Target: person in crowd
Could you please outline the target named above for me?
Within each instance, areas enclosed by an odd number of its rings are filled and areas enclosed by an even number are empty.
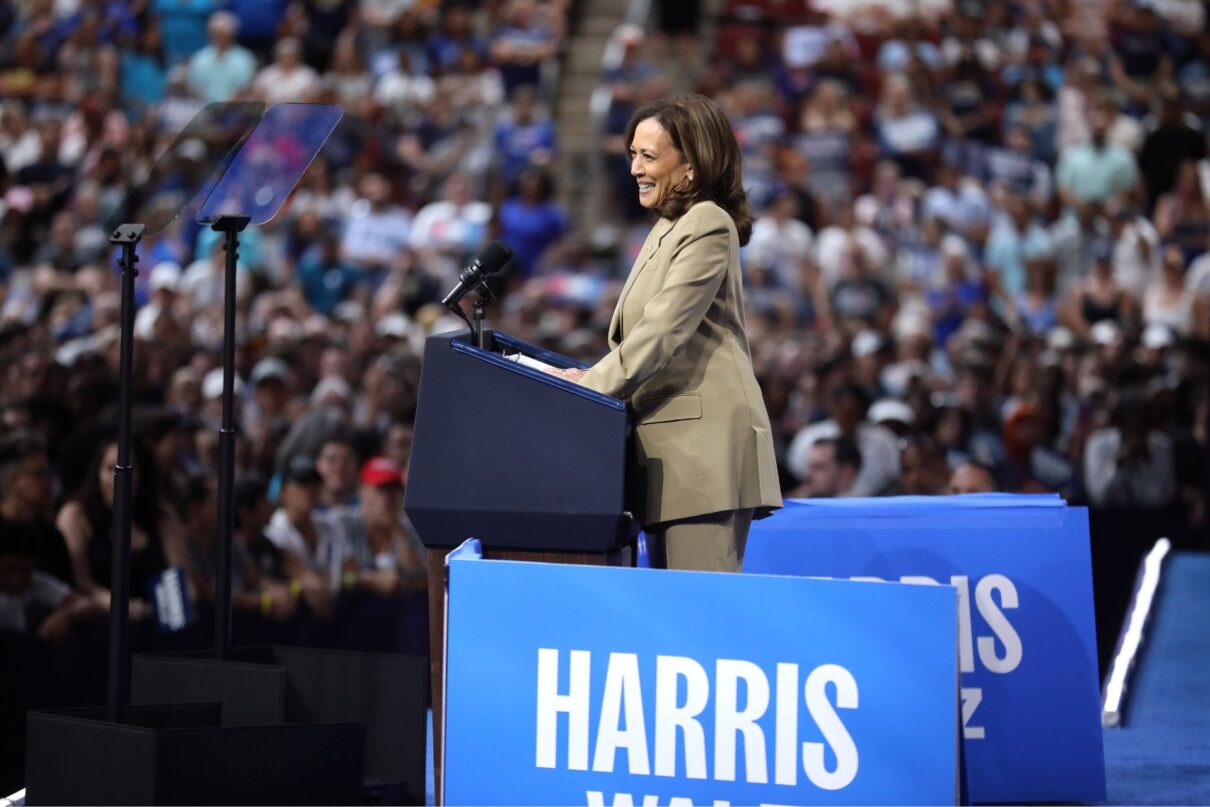
[[[999,490],[994,472],[989,467],[977,462],[971,461],[965,463],[954,469],[949,479],[947,489],[948,494],[953,495],[995,492]]]
[[[1157,509],[1170,505],[1176,493],[1176,472],[1172,441],[1169,435],[1152,428],[1146,401],[1137,390],[1125,390],[1115,405],[1112,425],[1093,433],[1086,444],[1084,456],[1084,482],[1091,503],[1096,506],[1136,507]]]
[[[102,610],[96,602],[73,592],[67,584],[37,568],[37,550],[30,535],[0,531],[0,632],[11,632],[32,636],[45,641],[61,644],[67,639],[74,621],[99,614]]]
[[[1171,190],[1160,194],[1156,199],[1153,217],[1157,233],[1165,244],[1174,244],[1180,248],[1187,264],[1192,262],[1210,247],[1210,210],[1196,163],[1190,159],[1179,162]]]
[[[552,28],[544,17],[536,0],[510,0],[505,7],[503,23],[496,32],[490,44],[491,55],[501,71],[506,92],[510,98],[518,88],[539,86],[541,79],[541,68],[544,63],[556,55],[560,41],[560,32]]]
[[[1044,254],[1035,256],[1027,262],[1025,288],[1021,294],[1006,302],[1006,308],[1016,327],[1026,333],[1037,335],[1045,334],[1058,324],[1059,310],[1059,302],[1056,292],[1056,266],[1051,256]]]
[[[109,610],[114,524],[115,467],[119,456],[117,442],[103,441],[97,449],[79,491],[63,505],[55,523],[66,540],[72,567],[72,584],[105,610]],[[146,619],[150,613],[146,597],[155,578],[169,567],[189,570],[191,566],[182,525],[174,509],[160,495],[160,484],[152,456],[142,442],[135,441],[132,470],[133,514],[131,533],[130,614],[133,620]]]
[[[1192,335],[1205,319],[1203,303],[1188,289],[1185,280],[1186,262],[1183,250],[1178,245],[1166,245],[1162,251],[1162,272],[1148,283],[1144,291],[1142,305],[1142,321],[1144,325],[1162,325],[1183,336]]]
[[[506,187],[516,182],[528,166],[549,167],[557,152],[557,140],[554,122],[540,111],[536,88],[528,86],[517,88],[513,96],[508,115],[498,123],[493,134],[493,156],[499,162],[500,178]]]
[[[165,59],[169,67],[179,64],[207,45],[207,20],[221,5],[213,0],[152,0],[149,6],[159,23],[162,33],[161,39]]]
[[[348,553],[344,536],[336,526],[316,513],[321,485],[321,478],[310,458],[301,455],[292,458],[283,475],[279,507],[273,514],[263,533],[280,551],[283,557],[282,565],[293,590],[297,590],[312,613],[323,620],[333,617],[336,596],[339,592],[342,568]]]
[[[900,476],[899,451],[894,435],[885,428],[870,422],[866,418],[871,402],[867,393],[857,384],[850,382],[838,387],[833,394],[829,409],[831,417],[806,427],[796,435],[787,450],[786,463],[789,469],[803,480],[807,471],[807,457],[813,444],[819,439],[843,437],[857,445],[861,458],[860,470],[849,490],[853,496],[875,496],[887,492]]]
[[[990,270],[988,278],[998,291],[1011,297],[1024,293],[1027,263],[1051,252],[1052,242],[1047,229],[1039,223],[1024,196],[1010,191],[1005,194],[1003,205],[1004,214],[993,226],[984,249],[984,262]]]
[[[300,41],[294,38],[284,38],[277,41],[273,48],[274,62],[260,70],[252,81],[252,92],[269,104],[288,102],[308,101],[318,88],[319,76],[312,68],[302,62],[302,47]]]
[[[217,102],[228,101],[252,82],[256,71],[256,62],[252,54],[236,42],[239,21],[231,12],[217,11],[207,20],[206,29],[208,44],[189,58],[188,69],[188,84],[205,102]]]
[[[314,464],[322,483],[317,504],[318,510],[348,505],[356,502],[357,483],[357,458],[355,446],[351,440],[342,436],[332,436],[320,444]]]
[[[902,450],[900,460],[899,493],[905,495],[924,495],[931,496],[944,494],[949,486],[950,472],[941,448],[931,437],[920,436],[909,440]]]
[[[943,131],[934,113],[916,99],[911,80],[906,73],[896,72],[885,77],[881,98],[875,113],[875,132],[881,153],[899,166],[905,176],[925,180],[932,176],[933,164]]]
[[[1137,188],[1139,173],[1135,158],[1127,149],[1108,141],[1109,130],[1116,108],[1113,100],[1103,95],[1089,112],[1088,119],[1091,137],[1088,143],[1069,147],[1060,153],[1055,172],[1058,197],[1066,206],[1079,214],[1090,207],[1097,211],[1112,199],[1133,193]]]
[[[442,198],[421,208],[414,219],[409,238],[418,260],[428,273],[450,287],[456,282],[458,273],[486,243],[492,210],[488,203],[474,198],[474,178],[466,172],[456,172],[445,181]]]
[[[239,472],[233,481],[233,507],[235,520],[232,549],[232,606],[277,621],[290,620],[297,611],[301,586],[290,582],[287,571],[285,553],[264,534],[272,513],[267,497],[268,485],[264,478],[255,472]]]
[[[1092,327],[1102,321],[1133,323],[1137,317],[1137,303],[1134,298],[1115,278],[1113,260],[1113,243],[1107,236],[1099,239],[1092,245],[1093,271],[1075,285],[1069,293],[1060,312],[1060,319],[1065,326],[1083,338],[1088,338]]]
[[[779,287],[801,295],[807,290],[807,263],[810,259],[812,235],[811,229],[798,218],[799,200],[787,187],[777,187],[765,210],[754,222],[752,236],[744,254],[771,271]]]
[[[502,203],[498,212],[499,238],[512,246],[514,254],[513,278],[525,281],[536,273],[543,255],[568,232],[569,223],[566,211],[554,198],[553,180],[546,170],[530,166],[522,171],[516,182],[516,192]]]
[[[1206,136],[1199,122],[1187,113],[1180,90],[1175,87],[1166,87],[1161,94],[1155,126],[1147,135],[1138,158],[1139,168],[1146,194],[1147,210],[1154,210],[1158,200],[1179,184],[1183,164],[1187,162],[1196,163],[1206,157]]]
[[[0,440],[0,535],[19,536],[34,553],[37,571],[63,582],[74,580],[66,540],[52,521],[54,472],[43,441],[36,433],[28,431],[13,431]]]
[[[396,255],[407,247],[412,217],[406,209],[393,203],[391,184],[385,176],[372,172],[362,179],[359,186],[361,196],[352,207],[341,242],[341,256],[344,262],[374,278],[383,275]]]
[[[808,450],[802,483],[788,495],[793,498],[833,498],[853,495],[854,484],[862,465],[862,457],[853,441],[843,437],[818,439]]]
[[[327,517],[339,525],[346,537],[351,552],[342,565],[342,586],[346,589],[365,591],[381,596],[407,596],[424,592],[427,587],[427,573],[424,548],[403,511],[403,470],[395,461],[385,456],[368,459],[359,472],[359,505],[331,512]]]

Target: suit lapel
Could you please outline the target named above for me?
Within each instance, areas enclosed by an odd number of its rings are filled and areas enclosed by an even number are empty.
[[[622,341],[621,322],[623,306],[637,278],[658,250],[663,239],[670,231],[676,221],[665,218],[661,218],[654,226],[641,252],[627,278],[612,316],[609,331],[608,339],[611,347],[616,347]]]

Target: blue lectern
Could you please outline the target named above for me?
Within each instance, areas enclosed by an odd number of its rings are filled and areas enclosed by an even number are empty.
[[[433,703],[439,712],[443,687],[444,563],[447,552],[471,536],[480,540],[488,558],[620,566],[633,526],[626,512],[625,476],[628,424],[625,403],[522,364],[517,358],[533,359],[561,368],[580,366],[577,362],[501,333],[486,331],[482,349],[474,344],[468,332],[434,335],[426,343],[405,501],[406,511],[428,551],[430,633]],[[435,748],[440,748],[440,719],[434,719]]]

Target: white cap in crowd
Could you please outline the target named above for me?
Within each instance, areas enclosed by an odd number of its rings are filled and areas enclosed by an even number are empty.
[[[870,408],[868,414],[868,420],[880,425],[890,421],[898,422],[910,427],[914,422],[914,413],[907,404],[899,400],[887,398],[875,402]]]
[[[149,282],[150,287],[153,291],[164,289],[177,292],[181,279],[181,269],[177,263],[170,261],[163,261],[156,264],[150,273]]]
[[[202,386],[202,394],[204,399],[213,400],[221,398],[223,389],[223,369],[219,367],[207,372],[203,379]],[[245,387],[244,382],[237,374],[234,378],[233,389],[236,396],[244,395]]]

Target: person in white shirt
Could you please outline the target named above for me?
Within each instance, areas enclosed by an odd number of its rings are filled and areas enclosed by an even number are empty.
[[[796,293],[803,291],[804,266],[810,258],[813,236],[811,228],[797,218],[799,205],[797,197],[784,188],[779,188],[765,212],[754,223],[751,238],[743,254],[762,266],[769,268],[782,288]]]
[[[20,534],[0,534],[0,630],[35,636],[46,641],[61,642],[67,638],[73,621],[87,615],[100,613],[101,607],[90,599],[77,596],[67,584],[48,574],[36,570],[36,548]]]
[[[1114,240],[1112,260],[1115,281],[1126,289],[1137,299],[1141,298],[1150,281],[1160,273],[1161,261],[1160,236],[1152,223],[1132,207],[1119,203],[1111,203],[1107,212],[1111,234]]]
[[[348,551],[344,535],[337,525],[315,515],[321,478],[309,457],[300,455],[293,457],[284,471],[280,497],[280,506],[265,529],[265,536],[283,552],[285,571],[292,582],[298,585],[307,604],[318,617],[331,617],[336,592],[340,590],[342,570]]]
[[[845,437],[855,442],[861,457],[860,468],[847,494],[853,496],[877,496],[887,491],[898,481],[900,473],[899,449],[894,435],[887,429],[869,422],[865,419],[869,404],[869,398],[860,387],[850,384],[837,389],[832,404],[832,418],[806,427],[797,434],[787,450],[785,461],[787,468],[801,479],[806,479],[809,453],[817,440]]]
[[[420,209],[413,222],[410,235],[410,244],[417,254],[422,265],[430,274],[446,283],[455,282],[458,272],[475,252],[486,243],[488,228],[492,214],[491,205],[473,198],[471,176],[463,172],[456,172],[445,181],[442,199],[431,203]]]
[[[306,101],[319,87],[319,76],[312,68],[301,61],[302,50],[300,42],[296,38],[288,37],[278,41],[274,49],[274,61],[260,71],[253,83],[254,92],[270,105],[279,103]]]
[[[345,261],[366,271],[377,272],[385,270],[400,251],[407,248],[412,220],[410,213],[392,202],[390,183],[380,174],[372,173],[365,176],[360,183],[361,199],[354,203],[342,238],[341,253]]]

